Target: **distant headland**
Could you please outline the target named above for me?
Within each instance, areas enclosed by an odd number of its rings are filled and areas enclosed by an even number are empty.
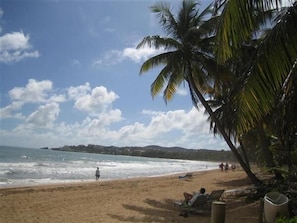
[[[137,146],[130,147],[126,146],[124,147],[108,146],[96,145],[88,144],[90,145],[65,146],[56,148],[52,148],[44,147],[40,149],[48,149],[53,150],[75,152],[96,153],[100,154],[121,155],[133,156],[146,157],[158,158],[179,159],[191,160],[208,161],[216,161],[220,162],[225,161],[232,162],[236,161],[231,151],[219,150],[221,151],[202,149],[187,149],[180,147],[164,147],[155,145],[151,145],[142,147],[135,147]]]

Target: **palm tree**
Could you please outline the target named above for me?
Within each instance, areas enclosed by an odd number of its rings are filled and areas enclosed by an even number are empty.
[[[140,70],[141,74],[155,67],[164,66],[151,86],[151,93],[153,97],[163,90],[163,97],[166,102],[171,99],[179,86],[184,82],[188,85],[193,103],[197,108],[200,101],[210,116],[213,122],[215,122],[218,129],[238,161],[249,177],[255,184],[261,181],[254,175],[249,167],[244,161],[238,152],[231,139],[209,105],[204,96],[209,92],[208,90],[213,88],[213,84],[220,78],[215,77],[220,69],[223,74],[226,70],[218,65],[212,55],[212,47],[214,44],[212,35],[214,32],[215,17],[206,21],[204,20],[206,16],[210,16],[211,10],[211,4],[200,13],[196,9],[197,3],[193,1],[190,0],[182,2],[182,6],[176,19],[171,11],[168,4],[159,2],[151,7],[152,12],[156,13],[160,18],[160,22],[166,32],[168,37],[152,36],[147,36],[139,44],[137,48],[148,45],[157,49],[163,48],[165,52],[154,56],[143,63]]]
[[[230,1],[215,0],[218,12],[222,9],[220,16],[220,23],[217,32],[217,54],[218,60],[222,63],[231,57],[242,44],[249,40],[257,33],[264,29],[259,26],[259,18],[264,24],[268,21],[265,12],[273,10],[276,15],[276,20],[267,34],[260,44],[258,45],[257,50],[253,57],[253,62],[247,70],[248,77],[240,95],[241,106],[239,107],[238,116],[242,117],[238,129],[242,131],[246,131],[253,126],[267,114],[274,106],[279,90],[283,88],[283,96],[284,98],[292,86],[285,83],[291,83],[294,75],[296,75],[297,65],[297,2],[286,8],[281,8],[280,0],[271,1],[271,0],[254,1],[246,0],[228,0]]]
[[[274,117],[269,126],[274,127],[274,133],[278,140],[279,144],[277,151],[274,143],[273,149],[275,157],[285,157],[289,170],[293,167],[292,157],[297,150],[297,139],[296,135],[297,127],[296,119],[294,113],[297,105],[295,97],[297,93],[296,85],[297,65],[297,0],[288,7],[282,7],[282,1],[278,0],[273,1],[267,0],[257,1],[243,0],[239,1],[235,0],[224,1],[220,0],[215,0],[216,11],[220,13],[220,24],[217,31],[217,57],[219,62],[223,63],[234,55],[242,44],[249,40],[269,25],[271,28],[257,47],[256,52],[251,58],[252,62],[246,72],[247,77],[238,97],[240,103],[237,114],[239,122],[237,128],[238,134],[246,132],[252,129],[268,115]],[[275,20],[264,27],[259,27],[257,19],[260,19],[264,22],[270,21],[264,15],[269,11],[273,11]]]
[[[247,78],[247,70],[252,63],[251,56],[255,54],[257,45],[263,40],[260,38],[251,40],[245,43],[233,53],[233,57],[224,62],[224,65],[229,68],[232,74],[225,78],[220,85],[216,88],[212,98],[208,102],[215,109],[214,112],[223,126],[228,134],[233,136],[235,140],[240,144],[239,150],[245,161],[249,166],[249,161],[248,157],[250,157],[254,160],[260,156],[253,156],[256,154],[261,155],[261,166],[265,163],[267,167],[272,168],[274,173],[275,173],[276,179],[282,179],[280,172],[274,168],[276,164],[273,159],[273,155],[269,148],[271,146],[270,135],[269,133],[264,131],[265,126],[267,126],[271,120],[270,116],[268,116],[252,128],[247,132],[241,132],[237,130],[238,123],[240,120],[237,115],[238,105],[238,96],[242,89]],[[215,135],[218,133],[216,124],[210,118],[211,127]],[[249,145],[252,141],[253,146]]]

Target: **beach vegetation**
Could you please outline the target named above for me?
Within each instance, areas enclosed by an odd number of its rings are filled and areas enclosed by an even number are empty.
[[[220,16],[220,23],[217,29],[215,53],[219,64],[225,64],[237,57],[243,47],[254,47],[250,54],[250,59],[245,61],[242,72],[243,80],[234,100],[237,104],[236,111],[237,122],[234,126],[237,137],[245,149],[248,149],[248,153],[258,160],[258,164],[266,167],[275,174],[277,180],[297,181],[297,161],[296,157],[297,149],[297,119],[294,113],[297,107],[297,66],[297,2],[291,1],[238,1],[234,0],[226,1],[216,0],[215,5],[215,10]]]
[[[221,163],[222,161],[226,161],[236,163],[236,160],[230,151],[221,150],[221,151],[202,149],[187,149],[179,147],[165,147],[152,145],[148,146],[140,147],[133,146],[135,147],[126,146],[122,147],[112,146],[107,146],[88,144],[90,145],[66,145],[61,147],[55,148],[51,148],[51,150],[65,151],[72,152],[78,152],[95,153],[102,154],[119,155],[132,156],[145,157],[156,158],[177,159],[190,160],[207,161],[211,161]]]
[[[281,217],[276,219],[276,223],[296,223],[297,221],[297,216],[296,216],[292,218],[287,218]]]
[[[165,38],[157,35],[144,37],[137,47],[149,46],[164,52],[145,60],[140,69],[140,75],[154,68],[161,69],[151,86],[151,93],[153,97],[162,92],[166,103],[171,100],[179,87],[184,86],[188,87],[194,105],[199,109],[200,102],[209,116],[210,127],[213,133],[223,137],[235,157],[254,184],[264,183],[251,171],[250,160],[256,160],[258,164],[272,172],[278,181],[295,181],[297,177],[297,117],[295,113],[297,106],[297,15],[297,2],[283,6],[282,1],[217,0],[202,11],[198,9],[200,3],[189,0],[184,0],[175,17],[168,3],[164,2],[157,3],[150,8],[158,17],[159,21],[166,34]]]
[[[164,51],[163,52],[150,58],[143,63],[140,69],[140,75],[154,68],[162,68],[154,81],[151,85],[151,93],[153,97],[163,91],[163,97],[166,103],[173,98],[173,96],[181,85],[188,86],[193,104],[198,110],[200,102],[209,115],[211,120],[215,123],[217,129],[228,145],[236,159],[252,181],[257,184],[261,182],[252,171],[250,167],[239,152],[232,139],[232,131],[227,132],[225,127],[213,110],[209,101],[213,96],[218,85],[224,82],[224,80],[233,75],[225,66],[217,63],[214,53],[216,27],[219,17],[212,17],[212,5],[210,5],[200,12],[197,8],[198,3],[192,0],[184,1],[176,16],[171,12],[169,3],[163,2],[157,3],[151,7],[151,11],[157,15],[160,23],[167,36],[163,37],[157,35],[144,37],[142,41],[138,44],[137,48],[148,46]]]

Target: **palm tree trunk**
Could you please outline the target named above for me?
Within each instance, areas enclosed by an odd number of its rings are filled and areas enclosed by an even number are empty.
[[[239,139],[240,148],[242,152],[244,161],[245,161],[246,165],[250,168],[250,165],[246,150],[245,146],[243,144],[241,139]]]
[[[264,152],[264,156],[266,161],[266,165],[270,168],[274,167],[276,166],[273,160],[273,155],[271,151],[269,149],[270,144],[270,140],[267,137],[263,128],[263,126],[260,122],[257,127],[259,139],[262,150]],[[279,170],[275,169],[274,171],[273,169],[274,174],[276,178],[276,179],[281,180],[283,179],[281,172]]]
[[[204,97],[196,86],[196,85],[193,79],[191,68],[191,66],[189,66],[189,70],[188,83],[190,87],[191,88],[192,88],[202,104],[210,116],[211,118],[216,124],[219,130],[225,141],[231,150],[237,160],[243,169],[254,184],[262,184],[262,183],[255,175],[244,161],[238,152],[236,148],[228,135],[218,119],[217,118],[209,105],[206,101]]]

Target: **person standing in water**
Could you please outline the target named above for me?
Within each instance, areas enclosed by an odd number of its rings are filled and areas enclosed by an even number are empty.
[[[98,166],[95,173],[96,178],[96,182],[100,177],[100,171]]]

